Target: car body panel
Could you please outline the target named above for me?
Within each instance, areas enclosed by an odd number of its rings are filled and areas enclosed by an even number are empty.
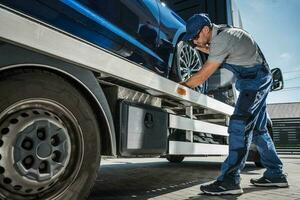
[[[170,56],[170,52],[175,51],[175,48],[181,37],[186,31],[185,25],[185,21],[174,12],[174,11],[167,7],[167,5],[162,2],[158,1],[160,12],[160,30],[158,50],[159,55],[165,60],[169,59],[168,65],[172,67],[173,55],[172,53]],[[170,51],[171,46],[172,47],[174,48]]]
[[[167,77],[172,62],[170,62],[178,39],[185,31],[185,22],[178,16],[169,9],[156,0],[60,0],[47,1],[37,0],[28,0],[24,1],[12,0],[0,0],[0,3],[46,23],[96,45],[118,54],[151,70],[163,76]]]

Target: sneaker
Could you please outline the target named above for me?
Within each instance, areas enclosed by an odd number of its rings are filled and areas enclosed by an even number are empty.
[[[286,175],[283,175],[283,176],[276,178],[268,178],[264,177],[264,176],[258,179],[251,179],[250,181],[253,185],[257,186],[274,187],[289,187],[289,186]]]
[[[240,184],[230,184],[220,181],[216,181],[212,183],[207,185],[201,185],[200,188],[201,191],[206,194],[215,195],[219,195],[232,194],[230,195],[242,194],[243,192],[242,187],[241,189]]]

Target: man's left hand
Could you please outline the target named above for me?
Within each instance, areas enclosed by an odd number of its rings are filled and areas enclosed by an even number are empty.
[[[185,84],[188,86],[186,87],[194,88],[202,84],[218,69],[221,64],[217,62],[213,61],[206,61],[200,70],[189,78],[189,79],[185,81]]]

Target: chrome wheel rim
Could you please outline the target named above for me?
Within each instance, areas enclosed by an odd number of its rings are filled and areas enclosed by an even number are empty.
[[[202,68],[203,64],[201,57],[197,49],[193,48],[189,45],[187,43],[180,41],[177,45],[177,73],[179,75],[180,81],[184,81],[188,79],[194,74],[196,73]],[[195,90],[201,93],[205,93],[207,85],[207,83],[206,82],[201,85],[195,88]]]

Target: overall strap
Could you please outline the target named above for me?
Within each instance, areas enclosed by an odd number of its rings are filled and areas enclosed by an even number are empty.
[[[269,65],[268,64],[265,58],[265,57],[257,43],[256,44],[258,51],[258,52],[261,57],[263,61],[263,63],[262,64],[266,67],[269,72],[270,70]]]

